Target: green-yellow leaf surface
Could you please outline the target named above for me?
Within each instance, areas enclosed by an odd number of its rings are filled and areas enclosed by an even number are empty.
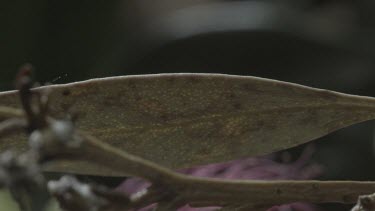
[[[375,98],[348,95],[279,81],[246,76],[236,76],[216,74],[161,74],[157,75],[129,76],[96,79],[63,85],[55,85],[40,88],[36,90],[50,89],[51,107],[61,114],[70,106],[79,116],[77,127],[118,148],[171,168],[181,168],[210,163],[226,161],[249,156],[261,155],[292,147],[312,140],[349,125],[375,118]],[[48,166],[46,170],[102,175],[120,175],[115,171],[83,163],[61,162]],[[11,148],[23,150],[27,147],[26,139],[18,136],[0,140],[0,151]],[[0,93],[0,105],[20,107],[16,91]]]

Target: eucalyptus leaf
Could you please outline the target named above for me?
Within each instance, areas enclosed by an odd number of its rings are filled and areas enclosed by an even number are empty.
[[[96,79],[68,84],[47,86],[35,89],[35,91],[49,90],[53,112],[61,116],[68,110],[78,113],[77,127],[118,148],[165,166],[175,169],[266,154],[305,143],[347,126],[375,118],[375,98],[350,95],[273,80],[246,76],[236,76],[217,74],[160,74],[156,75],[125,76]],[[100,175],[121,176],[119,172],[83,163],[64,162],[48,166],[45,170]],[[28,147],[25,140],[18,136],[0,140],[0,151],[10,148],[24,150]],[[0,106],[11,106],[20,107],[16,90],[0,93]]]

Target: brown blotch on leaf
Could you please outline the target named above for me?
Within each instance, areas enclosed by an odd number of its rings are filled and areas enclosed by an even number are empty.
[[[62,94],[63,96],[67,96],[71,95],[71,91],[68,89],[64,89],[66,90],[63,90]]]

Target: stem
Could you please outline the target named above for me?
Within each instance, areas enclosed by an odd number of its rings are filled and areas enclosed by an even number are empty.
[[[27,123],[25,119],[12,118],[14,119],[9,119],[4,121],[0,123],[0,138],[3,137],[13,134],[25,131],[25,130],[27,127]]]
[[[185,197],[188,201],[201,202],[211,202],[218,201],[224,204],[228,204],[232,203],[237,204],[280,204],[296,202],[325,203],[325,202],[356,203],[358,196],[375,192],[375,182],[341,181],[315,181],[311,180],[307,181],[271,181],[249,180],[225,180],[198,178],[186,176],[179,184],[182,187],[188,187],[183,190]]]
[[[166,191],[170,191],[185,202],[208,205],[224,206],[230,204],[252,204],[256,205],[269,204],[274,205],[295,202],[301,202],[322,203],[326,202],[355,203],[359,195],[369,194],[375,192],[375,182],[337,181],[271,181],[249,180],[230,180],[199,178],[180,174],[154,163],[120,150],[102,142],[90,136],[80,133],[84,140],[76,150],[59,148],[56,153],[62,155],[64,159],[82,160],[91,162],[102,165],[127,174],[143,178],[151,182],[158,187],[164,187]]]
[[[0,106],[0,118],[3,119],[18,117],[24,117],[24,112],[20,109],[9,107],[4,106]]]
[[[77,148],[68,147],[59,145],[54,147],[48,146],[43,153],[46,155],[46,158],[49,162],[49,159],[80,160],[87,161],[91,163],[102,165],[124,173],[124,174],[143,178],[157,184],[169,184],[171,179],[174,181],[180,176],[180,174],[152,162],[133,155],[102,142],[97,139],[82,132],[78,132],[79,138],[84,140]]]

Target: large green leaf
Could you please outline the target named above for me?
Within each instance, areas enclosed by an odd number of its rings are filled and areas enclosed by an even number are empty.
[[[307,142],[349,125],[375,118],[375,98],[355,96],[278,81],[246,76],[235,76],[215,74],[161,74],[153,75],[114,77],[61,85],[43,87],[37,90],[50,89],[53,108],[60,114],[69,106],[80,115],[77,126],[111,145],[163,165],[173,168],[182,168],[197,165],[231,160],[243,157],[261,155],[288,148]],[[66,163],[50,165],[47,170],[104,175],[118,175],[117,172],[83,163]],[[26,148],[26,141],[17,136],[12,138],[0,140],[0,150],[14,147],[21,150]],[[17,92],[5,92],[0,94],[0,105],[19,107]]]

